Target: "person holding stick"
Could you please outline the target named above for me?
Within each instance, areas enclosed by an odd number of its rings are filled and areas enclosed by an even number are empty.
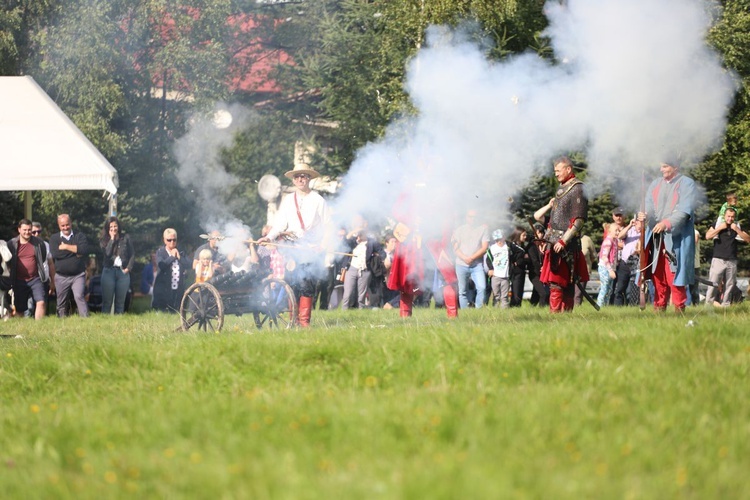
[[[646,253],[645,279],[652,278],[654,286],[654,310],[663,312],[671,299],[677,312],[683,312],[686,304],[686,286],[694,281],[694,256],[695,252],[694,221],[693,211],[695,206],[696,186],[694,181],[679,172],[679,162],[672,161],[660,164],[661,177],[654,180],[647,190],[645,200],[645,212],[639,212],[638,220],[645,221],[646,227],[644,248]]]
[[[257,242],[261,244],[274,242],[280,235],[286,234],[300,250],[291,249],[288,251],[289,257],[293,257],[297,264],[292,274],[291,283],[299,297],[298,324],[302,327],[309,327],[316,282],[320,274],[324,273],[323,262],[323,244],[327,228],[330,224],[330,216],[326,200],[310,188],[310,181],[319,176],[318,172],[303,163],[297,163],[292,170],[285,173],[286,177],[292,180],[295,189],[293,193],[283,198],[271,228],[266,236],[261,237]],[[306,247],[310,250],[320,250],[320,252],[300,251]],[[282,248],[288,245],[278,245]]]

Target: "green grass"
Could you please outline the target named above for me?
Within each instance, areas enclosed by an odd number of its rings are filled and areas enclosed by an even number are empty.
[[[750,498],[750,400],[747,396],[750,376],[750,307],[742,305],[723,312],[694,307],[686,317],[609,308],[597,313],[587,305],[570,315],[556,316],[532,308],[510,311],[491,309],[463,311],[458,321],[447,321],[443,311],[417,309],[413,318],[403,322],[394,311],[315,312],[310,331],[255,331],[250,317],[228,317],[222,334],[177,333],[178,317],[153,313],[127,316],[12,321],[0,325],[0,333],[23,336],[0,340],[0,490],[5,498],[197,497],[201,498]]]

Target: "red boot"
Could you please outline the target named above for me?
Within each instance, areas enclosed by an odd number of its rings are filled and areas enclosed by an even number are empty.
[[[551,313],[559,313],[563,312],[564,308],[564,303],[563,290],[557,285],[552,284],[550,287],[549,304]]]
[[[458,315],[458,300],[457,291],[453,285],[447,285],[443,287],[443,296],[447,314],[448,318],[456,318]]]
[[[401,291],[400,296],[400,317],[404,318],[412,316],[413,300],[413,294]]]
[[[300,327],[309,327],[310,325],[311,314],[312,306],[312,297],[301,296],[299,301],[298,314],[298,321]]]

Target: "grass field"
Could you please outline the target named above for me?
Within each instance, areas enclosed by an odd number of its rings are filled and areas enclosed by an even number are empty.
[[[418,309],[409,321],[398,319],[396,311],[358,311],[313,314],[314,327],[307,331],[256,332],[249,317],[229,317],[221,334],[177,333],[178,317],[152,313],[126,316],[12,321],[0,324],[0,333],[23,337],[0,339],[0,489],[4,498],[453,498],[750,498],[750,327],[750,306],[743,305],[727,310],[692,308],[687,316],[610,308],[598,313],[586,305],[570,315],[554,316],[530,307],[512,311],[493,309],[463,311],[458,321],[447,321],[443,311]]]

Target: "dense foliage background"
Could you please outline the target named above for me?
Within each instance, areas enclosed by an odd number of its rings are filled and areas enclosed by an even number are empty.
[[[422,46],[427,25],[473,22],[490,58],[498,60],[523,51],[534,51],[541,57],[554,57],[542,33],[546,25],[542,0],[320,0],[268,2],[233,0],[1,0],[0,5],[0,75],[32,75],[117,169],[120,181],[119,210],[125,226],[133,236],[142,259],[158,244],[162,228],[173,226],[190,241],[206,228],[199,227],[196,203],[179,183],[173,146],[195,113],[209,113],[217,101],[238,102],[253,110],[255,119],[221,155],[222,164],[241,181],[223,194],[236,208],[236,216],[256,231],[264,222],[265,208],[255,189],[255,182],[266,173],[280,175],[292,165],[295,141],[318,144],[316,164],[326,175],[345,173],[359,147],[380,136],[389,122],[414,111],[402,87],[406,62]],[[702,212],[715,215],[728,189],[740,194],[740,221],[747,221],[750,193],[750,0],[721,1],[723,9],[709,39],[741,81],[723,147],[691,172],[706,188],[708,204]],[[99,192],[38,192],[34,194],[34,216],[50,231],[55,230],[55,214],[69,211],[92,239],[98,233],[107,209]],[[555,183],[544,180],[522,188],[510,206],[520,218],[549,198]],[[23,213],[20,193],[0,193],[0,237],[12,237],[14,223]],[[272,60],[282,52],[294,60],[256,76],[255,87],[238,88],[232,76],[246,74],[260,60]],[[614,204],[610,195],[593,199],[588,231],[595,236]],[[253,19],[252,32],[238,32],[236,19]],[[239,60],[233,56],[251,48],[250,56]],[[710,217],[698,224],[704,233]]]

